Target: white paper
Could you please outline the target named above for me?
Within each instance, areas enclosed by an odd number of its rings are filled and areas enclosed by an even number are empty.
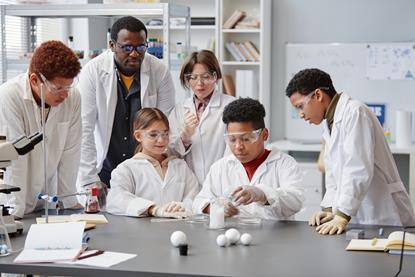
[[[48,262],[52,262],[65,261],[72,260],[80,253],[81,249],[73,249],[51,250],[43,250],[27,249],[23,249],[19,256],[13,261],[16,263],[27,263]]]
[[[38,224],[32,224],[27,235],[24,248],[28,249],[75,249],[73,248],[80,249],[82,245],[82,238],[85,226],[85,222],[70,222],[66,223]]]
[[[367,78],[370,80],[415,80],[415,53],[413,45],[403,44],[383,44],[379,45],[373,44],[367,45]]]
[[[69,264],[84,265],[101,267],[105,267],[107,268],[135,257],[137,256],[136,254],[132,254],[116,252],[105,251],[104,253],[97,256],[95,256],[72,262]],[[85,255],[87,254],[86,252]]]
[[[71,222],[69,223],[32,224],[26,238],[24,249],[14,261],[16,263],[50,262],[65,260],[70,260],[76,257],[80,252],[82,248],[82,238],[85,226],[85,222]]]

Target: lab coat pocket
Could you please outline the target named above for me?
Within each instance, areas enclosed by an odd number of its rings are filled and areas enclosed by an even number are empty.
[[[64,150],[66,141],[67,139],[70,122],[69,121],[67,122],[63,122],[59,123],[56,125],[54,138],[56,141],[57,148],[61,150]]]

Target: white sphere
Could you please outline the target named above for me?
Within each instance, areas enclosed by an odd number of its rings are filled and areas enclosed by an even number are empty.
[[[250,242],[251,244],[253,237],[252,239],[252,235],[248,233],[245,233],[241,235],[240,240],[241,243],[246,246],[250,245]]]
[[[236,229],[234,228],[230,228],[232,229],[228,229],[225,233],[225,237],[226,236],[230,244],[235,244],[239,241],[240,237],[240,232]]]
[[[185,244],[187,243],[187,237],[185,233],[181,231],[176,231],[172,233],[170,239],[171,244],[175,247],[179,247],[177,246]]]
[[[218,236],[216,240],[217,245],[221,247],[225,247],[228,246],[229,242],[227,237],[223,234],[222,234],[218,235]]]

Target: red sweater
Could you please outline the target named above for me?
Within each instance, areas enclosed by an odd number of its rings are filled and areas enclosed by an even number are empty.
[[[262,155],[255,159],[251,161],[246,163],[242,163],[243,166],[248,176],[250,182],[254,174],[257,169],[266,159],[270,153],[272,151],[265,149],[264,153]]]

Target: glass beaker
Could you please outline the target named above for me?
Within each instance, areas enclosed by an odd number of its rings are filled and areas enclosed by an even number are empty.
[[[85,207],[85,213],[96,213],[100,212],[100,207],[98,199],[99,190],[100,189],[96,187],[92,187],[88,193]]]
[[[1,225],[2,228],[0,230],[0,257],[7,256],[11,254],[11,249],[10,240],[8,239],[7,228],[6,230],[5,226]],[[2,232],[7,232],[5,233]]]
[[[210,215],[209,228],[212,229],[218,229],[225,228],[225,203],[226,199],[222,198],[215,198],[210,204]]]

